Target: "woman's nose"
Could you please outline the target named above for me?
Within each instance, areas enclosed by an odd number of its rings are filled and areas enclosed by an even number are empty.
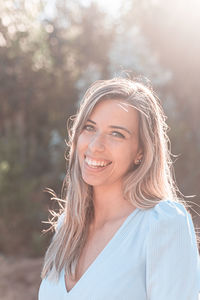
[[[105,147],[105,142],[103,136],[99,134],[97,134],[93,136],[89,143],[88,148],[89,148],[91,152],[100,152],[104,151]]]

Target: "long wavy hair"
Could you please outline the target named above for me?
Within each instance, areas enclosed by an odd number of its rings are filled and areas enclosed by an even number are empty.
[[[77,114],[69,131],[69,139],[68,172],[63,184],[62,193],[60,201],[64,202],[63,212],[60,223],[55,232],[54,236],[46,253],[42,273],[42,278],[49,276],[50,279],[58,279],[60,272],[64,267],[66,275],[77,280],[77,264],[82,250],[87,238],[89,225],[94,216],[93,195],[92,187],[85,183],[82,178],[77,152],[77,140],[83,128],[95,106],[100,102],[109,99],[120,99],[128,105],[133,107],[139,112],[139,138],[143,153],[142,162],[124,177],[123,188],[124,198],[138,208],[143,209],[148,209],[153,207],[163,199],[167,198],[175,201],[179,201],[177,194],[178,190],[173,177],[173,172],[170,151],[170,143],[167,135],[168,127],[166,123],[166,119],[158,97],[154,94],[153,90],[138,82],[123,78],[116,78],[109,80],[104,80],[96,81],[87,91],[84,96]]]

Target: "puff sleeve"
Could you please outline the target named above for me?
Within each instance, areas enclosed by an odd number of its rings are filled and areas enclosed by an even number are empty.
[[[146,266],[146,280],[147,300],[198,300],[198,296],[200,284],[200,275],[199,256],[194,228],[192,220],[190,215],[182,204],[168,200],[158,203],[151,211],[149,222],[149,233],[147,239]]]

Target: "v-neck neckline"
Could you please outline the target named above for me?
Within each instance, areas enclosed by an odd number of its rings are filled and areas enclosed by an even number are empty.
[[[64,268],[63,271],[62,278],[64,282],[64,286],[65,292],[67,295],[71,295],[78,287],[84,279],[92,269],[101,259],[105,253],[111,246],[118,237],[130,219],[138,212],[139,208],[135,208],[126,218],[105,246],[92,262],[80,278],[72,288],[69,291],[67,290],[66,281],[65,279],[66,277]]]

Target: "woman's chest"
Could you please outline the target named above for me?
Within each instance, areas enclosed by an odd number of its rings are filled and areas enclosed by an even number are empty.
[[[107,227],[102,230],[99,230],[95,232],[90,232],[85,245],[82,250],[78,261],[77,268],[77,276],[75,280],[74,281],[72,277],[69,277],[65,276],[65,282],[67,290],[70,291],[76,284],[84,274],[87,270],[95,261],[109,243],[111,240],[115,232],[118,228],[118,224],[114,224],[114,226]]]
[[[146,300],[145,257],[143,253],[136,253],[132,248],[132,253],[125,251],[119,247],[116,251],[105,256],[104,259],[95,261],[73,287],[69,292],[66,288],[64,269],[62,272],[59,281],[57,285],[52,284],[49,280],[43,280],[40,290],[40,296],[39,300],[53,300],[57,299],[62,300],[100,300],[104,299],[115,300],[132,300],[134,295],[134,299]]]
[[[87,269],[82,276],[71,289],[71,290],[67,292],[64,271],[63,269],[57,286],[52,286],[50,282],[47,279],[43,281],[41,289],[41,294],[47,290],[52,289],[51,295],[62,294],[62,298],[57,297],[56,299],[69,300],[75,300],[79,299],[84,300],[100,300],[104,299],[115,300],[127,300],[135,298],[135,299],[146,300],[146,228],[140,221],[132,227],[130,223],[129,228],[125,228],[118,233],[107,245]],[[39,300],[52,300],[56,298],[50,297],[48,298],[40,297]],[[88,262],[86,259],[86,265]]]
[[[57,286],[53,286],[47,281],[44,283],[43,290],[51,290],[51,295],[63,295],[55,299],[64,300],[75,300],[79,299],[84,300],[100,300],[104,299],[115,300],[126,300],[133,299],[134,294],[135,299],[146,300],[146,256],[144,242],[139,242],[136,237],[130,242],[126,239],[111,248],[107,248],[100,255],[89,267],[75,285],[71,289],[70,291],[67,291],[66,286],[64,271],[61,274],[59,282]],[[42,298],[41,296],[40,300],[52,300],[56,298]]]

